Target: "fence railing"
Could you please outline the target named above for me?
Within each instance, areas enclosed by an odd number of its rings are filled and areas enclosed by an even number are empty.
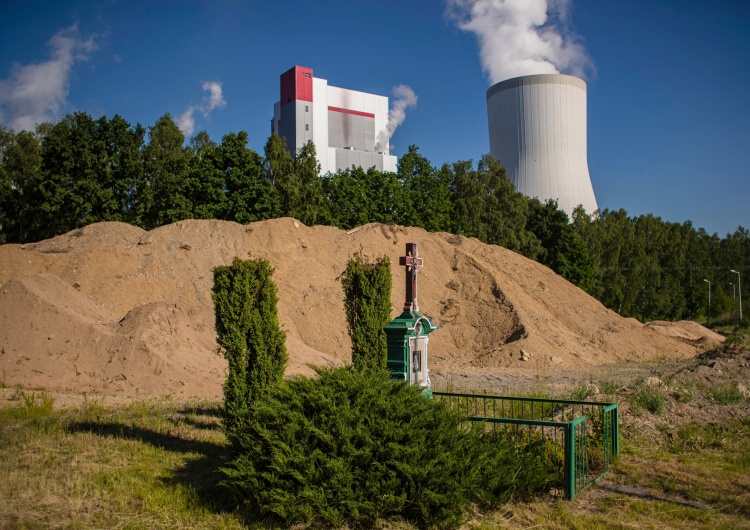
[[[616,403],[500,396],[443,392],[433,392],[434,398],[465,414],[469,422],[483,425],[486,430],[501,434],[513,440],[517,449],[538,454],[554,477],[554,493],[562,493],[571,500],[580,492],[607,473],[613,460],[619,453],[619,427],[618,408]]]

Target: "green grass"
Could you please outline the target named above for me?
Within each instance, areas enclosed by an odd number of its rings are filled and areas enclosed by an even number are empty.
[[[635,405],[635,410],[640,409],[644,409],[653,414],[658,415],[662,413],[667,402],[667,397],[664,390],[656,386],[651,386],[643,385],[635,395],[631,405]]]
[[[689,426],[678,430],[666,447],[656,447],[652,443],[623,440],[623,454],[605,481],[636,486],[649,494],[641,496],[618,493],[604,488],[594,487],[579,495],[573,502],[545,499],[539,499],[529,503],[510,503],[495,512],[475,515],[472,528],[507,528],[511,529],[540,528],[555,530],[688,528],[701,530],[750,528],[750,419],[728,425]]]
[[[221,476],[215,471],[225,458],[226,442],[220,426],[218,403],[181,404],[168,401],[139,402],[124,406],[107,406],[103,401],[87,399],[82,407],[66,411],[54,410],[52,399],[43,392],[18,392],[17,405],[0,409],[0,528],[245,528],[263,527],[242,518],[220,483]],[[512,501],[491,512],[473,511],[465,528],[630,529],[662,528],[729,529],[750,528],[750,419],[726,424],[690,425],[668,432],[666,444],[631,438],[622,439],[622,455],[604,481],[637,486],[668,500],[617,493],[594,486],[570,502],[544,496],[529,502]],[[403,521],[385,521],[380,527],[414,528]]]
[[[745,528],[750,524],[750,419],[725,425],[711,424],[703,426],[691,425],[678,429],[671,437],[666,447],[655,447],[651,444],[641,444],[633,458],[622,459],[615,469],[614,479],[619,482],[648,486],[658,493],[663,493],[689,501],[695,501],[728,515],[745,518]]]
[[[29,394],[21,390],[17,390],[16,395],[19,405],[15,407],[0,407],[0,426],[7,421],[19,420],[47,416],[51,414],[54,406],[54,399],[44,392],[32,392]]]
[[[613,396],[617,393],[618,390],[624,386],[622,382],[618,380],[609,378],[599,381],[598,385],[602,394]]]
[[[727,405],[744,401],[745,398],[739,389],[737,385],[727,384],[721,384],[708,388],[706,392],[707,397],[717,402],[722,405]]]
[[[2,528],[44,528],[48,527],[91,528],[243,528],[242,522],[218,485],[219,477],[215,467],[224,460],[225,440],[219,425],[216,404],[195,404],[184,406],[164,402],[138,403],[129,406],[109,408],[95,402],[71,411],[54,411],[46,407],[50,400],[39,396],[25,400],[15,407],[0,409],[0,522]]]
[[[592,385],[583,382],[579,382],[572,390],[568,398],[572,400],[581,401],[596,394],[595,390]]]

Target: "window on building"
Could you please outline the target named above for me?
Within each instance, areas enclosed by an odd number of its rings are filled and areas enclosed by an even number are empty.
[[[309,73],[305,73],[305,77],[307,78],[311,78],[311,74]]]
[[[309,112],[309,106],[307,105],[305,105],[305,112]]]
[[[309,131],[309,124],[305,124],[305,130],[308,131]]]

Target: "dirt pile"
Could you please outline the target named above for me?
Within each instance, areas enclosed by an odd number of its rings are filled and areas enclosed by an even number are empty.
[[[274,279],[279,288],[279,311],[290,355],[288,374],[309,373],[306,363],[332,365],[346,363],[350,357],[339,277],[349,256],[360,249],[368,257],[388,255],[393,265],[393,316],[398,314],[403,303],[404,272],[397,264],[407,242],[417,242],[426,265],[420,272],[420,309],[442,328],[431,336],[430,353],[433,381],[459,374],[494,374],[543,366],[553,370],[666,357],[687,358],[696,355],[696,345],[703,347],[721,339],[703,330],[675,334],[667,322],[645,327],[634,319],[624,319],[545,267],[501,247],[485,245],[474,239],[417,229],[371,224],[347,232],[324,226],[307,227],[292,219],[285,218],[247,225],[218,221],[183,221],[147,232],[122,223],[99,223],[37,244],[0,246],[0,372],[6,384],[118,394],[174,394],[180,396],[219,397],[226,364],[217,352],[210,292],[213,266],[229,264],[234,256],[267,258],[275,268]],[[521,361],[522,348],[532,362]]]

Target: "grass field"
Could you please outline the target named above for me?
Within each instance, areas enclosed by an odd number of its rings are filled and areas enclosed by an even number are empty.
[[[17,392],[17,405],[0,409],[0,528],[263,528],[262,523],[243,517],[220,485],[221,475],[217,471],[225,455],[225,439],[220,426],[218,403],[176,403],[166,400],[108,406],[104,401],[86,401],[81,407],[57,411],[51,398],[43,392]],[[720,423],[688,424],[662,433],[658,444],[638,427],[659,417],[643,408],[625,430],[621,458],[607,478],[571,502],[543,497],[529,503],[509,503],[496,512],[469,514],[466,528],[546,528],[551,529],[638,528],[750,528],[750,420],[727,417]],[[409,527],[400,521],[384,521],[382,527]],[[636,400],[637,393],[621,398]],[[732,406],[748,406],[746,401]]]

